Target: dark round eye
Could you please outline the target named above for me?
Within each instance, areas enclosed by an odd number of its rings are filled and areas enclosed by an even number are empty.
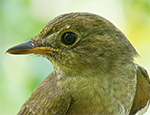
[[[77,39],[77,35],[75,33],[71,32],[67,32],[62,35],[62,39],[61,40],[63,44],[69,46],[73,45],[76,41]]]

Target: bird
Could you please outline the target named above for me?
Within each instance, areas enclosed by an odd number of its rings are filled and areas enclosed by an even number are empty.
[[[108,20],[96,14],[91,13],[87,12],[72,12],[70,13],[62,14],[53,19],[48,22],[38,35],[32,38],[28,41],[14,46],[5,51],[8,53],[17,55],[26,54],[33,54],[42,56],[48,59],[52,63],[54,67],[54,71],[40,84],[35,89],[29,98],[22,106],[19,111],[17,115],[126,115],[143,114],[148,108],[150,101],[150,81],[148,73],[145,68],[139,65],[134,62],[134,57],[138,56],[138,53],[123,33],[113,24]]]

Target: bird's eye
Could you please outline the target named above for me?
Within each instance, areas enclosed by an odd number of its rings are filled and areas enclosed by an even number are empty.
[[[76,41],[77,39],[77,35],[75,33],[71,32],[67,32],[63,34],[61,40],[61,42],[65,45],[69,46],[73,45]]]

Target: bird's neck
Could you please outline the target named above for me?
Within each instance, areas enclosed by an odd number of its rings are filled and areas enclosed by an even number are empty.
[[[85,103],[89,104],[91,104],[91,102],[90,102],[88,103],[87,100],[91,100],[93,99],[94,95],[98,95],[98,97],[100,101],[96,103],[94,102],[92,102],[92,103],[100,106],[105,110],[109,108],[110,109],[120,108],[118,112],[119,113],[129,113],[129,110],[125,108],[131,108],[131,103],[135,94],[136,80],[135,74],[135,70],[133,69],[129,69],[131,68],[135,65],[132,64],[130,65],[129,65],[125,68],[129,71],[123,72],[119,71],[119,70],[114,73],[110,74],[109,72],[107,73],[99,73],[94,71],[91,73],[89,73],[89,70],[85,71],[88,74],[82,74],[78,73],[78,75],[74,76],[68,76],[66,73],[56,70],[55,71],[57,75],[57,83],[59,88],[67,90],[68,94],[69,92],[77,102],[81,100],[82,99],[81,103],[82,101],[83,103],[83,99],[86,98]],[[78,103],[77,106],[80,105],[80,103]],[[102,103],[104,102],[109,102],[107,103]],[[97,100],[92,100],[94,101],[96,101]],[[89,74],[88,76],[86,75]],[[84,96],[83,94],[84,91]],[[118,100],[117,102],[115,101]],[[112,106],[115,105],[117,106]],[[116,114],[118,113],[113,113]],[[112,98],[113,96],[113,100]]]

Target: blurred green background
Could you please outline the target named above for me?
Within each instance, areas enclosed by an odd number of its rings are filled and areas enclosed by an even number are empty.
[[[21,106],[25,101],[31,94],[37,85],[41,83],[43,79],[49,75],[53,71],[53,67],[51,63],[45,58],[33,55],[22,55],[20,56],[5,54],[6,49],[16,44],[27,41],[34,36],[38,34],[47,22],[55,17],[60,14],[69,12],[78,11],[83,11],[92,12],[100,15],[106,18],[115,24],[118,28],[122,30],[133,45],[141,56],[134,60],[139,64],[143,66],[150,72],[150,0],[1,0],[0,3],[0,115],[15,115],[19,110]],[[150,108],[149,111],[144,115],[150,115]]]

